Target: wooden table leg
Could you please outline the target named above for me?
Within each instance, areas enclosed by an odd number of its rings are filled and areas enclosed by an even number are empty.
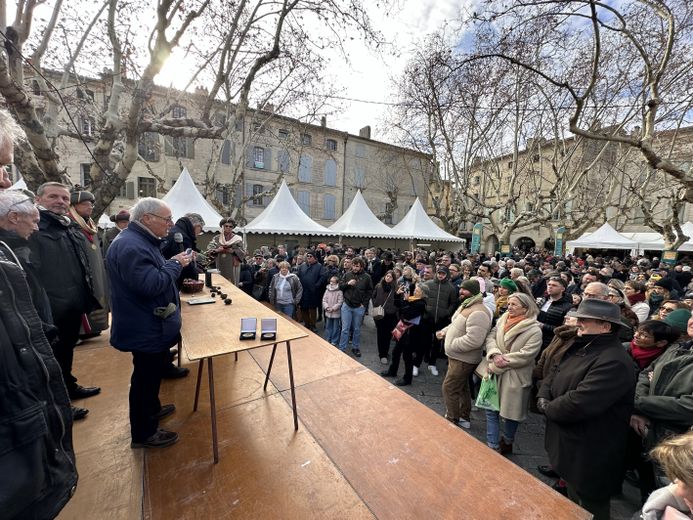
[[[182,349],[182,338],[178,343],[177,366],[180,367],[181,367]]]
[[[276,352],[277,346],[276,342],[273,346],[273,348],[267,371],[265,380],[263,390],[266,391],[271,371]]]
[[[213,451],[213,456],[214,464],[217,464],[219,460],[218,449],[216,414],[213,371],[213,357],[208,357],[208,366],[209,388],[210,396],[211,418],[212,431]]]
[[[195,394],[193,411],[197,411],[198,403],[200,388],[202,374],[204,362],[204,359],[201,359],[199,362]]]
[[[292,360],[290,346],[290,341],[286,341],[287,354],[290,383],[291,395],[293,412],[294,426],[296,432],[298,429],[298,424],[297,411],[295,391],[294,374],[293,376]]]

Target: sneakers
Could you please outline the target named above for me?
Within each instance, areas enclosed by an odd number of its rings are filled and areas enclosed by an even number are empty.
[[[462,419],[460,419],[457,424],[460,427],[467,430],[471,428],[471,424],[470,421]]]
[[[151,417],[154,419],[160,420],[167,417],[175,412],[176,408],[174,404],[167,404],[162,406],[158,413],[155,414]]]
[[[179,438],[177,433],[159,429],[156,433],[143,442],[131,442],[131,448],[135,449],[144,448],[162,448],[173,444],[178,441]]]
[[[413,371],[412,373],[414,377],[416,377],[420,374],[419,373],[418,367],[414,366],[413,367]]]
[[[355,357],[360,358],[361,356],[361,352],[360,350],[356,348],[352,348],[352,352]]]
[[[438,376],[439,374],[435,365],[429,365],[428,368],[432,375],[434,376]]]
[[[381,357],[380,360],[381,364],[386,365],[388,365],[388,358],[386,357]]]

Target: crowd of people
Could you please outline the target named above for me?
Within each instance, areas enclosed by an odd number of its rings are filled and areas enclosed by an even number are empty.
[[[660,518],[668,507],[690,517],[693,498],[693,326],[693,274],[688,259],[671,266],[654,259],[575,256],[556,257],[544,251],[505,257],[440,250],[398,251],[323,243],[311,248],[265,247],[248,254],[231,218],[222,220],[219,232],[204,249],[196,242],[206,222],[193,212],[174,221],[170,207],[159,199],[143,198],[131,209],[111,216],[116,226],[102,235],[91,220],[95,195],[81,188],[48,181],[34,193],[7,189],[11,183],[4,172],[0,178],[0,294],[0,353],[4,374],[0,384],[0,507],[7,518],[54,518],[76,490],[77,476],[71,431],[73,422],[88,417],[82,401],[100,393],[100,387],[80,385],[73,373],[75,345],[110,327],[110,344],[132,355],[133,369],[129,392],[131,448],[163,448],[177,442],[178,434],[158,427],[161,420],[175,412],[175,406],[158,401],[161,379],[188,376],[188,368],[173,365],[182,328],[179,290],[186,278],[197,278],[205,268],[214,267],[239,288],[299,322],[345,353],[361,358],[361,328],[367,314],[375,321],[378,353],[384,376],[400,386],[412,385],[423,366],[435,377],[444,372],[441,383],[447,421],[469,430],[478,383],[493,381],[498,403],[485,411],[487,445],[502,454],[511,454],[517,432],[531,411],[546,417],[545,446],[551,463],[538,469],[556,479],[555,487],[601,519],[608,518],[610,497],[619,491],[624,478],[634,479],[643,494],[642,518]],[[13,141],[20,138],[8,114],[0,110],[0,159],[10,164]],[[661,488],[666,476],[672,484]]]

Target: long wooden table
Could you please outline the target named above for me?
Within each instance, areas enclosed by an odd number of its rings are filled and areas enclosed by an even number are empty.
[[[207,360],[209,384],[213,455],[215,465],[219,461],[217,431],[216,409],[214,387],[213,359],[218,356],[250,350],[271,345],[273,346],[263,388],[266,391],[278,343],[286,343],[287,357],[294,425],[294,430],[298,431],[298,420],[291,352],[291,341],[308,336],[307,332],[291,320],[261,304],[218,274],[214,274],[212,285],[221,287],[223,293],[232,299],[232,305],[227,305],[217,296],[214,304],[191,305],[186,302],[194,298],[206,297],[210,295],[210,289],[205,287],[202,293],[181,295],[182,319],[180,360],[183,350],[191,361],[199,360],[193,411],[197,410],[204,361]],[[254,340],[240,340],[241,318],[257,317],[258,329],[261,319],[271,317],[277,319],[277,334],[275,339],[263,340],[259,330]]]

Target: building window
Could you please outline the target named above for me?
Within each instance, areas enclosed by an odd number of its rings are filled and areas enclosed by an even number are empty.
[[[507,206],[504,211],[504,216],[505,222],[510,222],[515,219],[514,218],[514,214],[512,208],[513,207]]]
[[[359,167],[357,166],[354,171],[354,185],[358,188],[364,188],[365,186],[365,170],[363,167]]]
[[[476,186],[480,185],[480,177],[479,175],[475,175],[473,179],[473,184]]]
[[[290,168],[290,156],[288,150],[280,150],[278,157],[278,163],[279,169],[281,173],[287,173]]]
[[[392,225],[393,221],[392,217],[394,212],[394,209],[393,204],[389,202],[385,204],[385,215],[383,219],[383,223]]]
[[[533,162],[538,162],[540,159],[540,155],[538,154],[534,154],[532,158],[533,160]]]
[[[178,105],[174,105],[171,110],[171,114],[173,118],[186,118],[187,116],[187,111],[185,107]]]
[[[265,165],[265,152],[264,148],[260,147],[254,147],[254,164],[255,168],[264,169]]]
[[[513,167],[513,161],[509,161],[507,164],[508,169],[512,169]]]
[[[221,160],[222,164],[226,165],[230,165],[231,163],[232,149],[232,145],[231,141],[227,139],[223,143],[221,153]]]
[[[332,139],[326,139],[325,144],[326,149],[332,151],[336,151],[337,149],[337,141]]]
[[[192,138],[180,137],[173,137],[165,136],[165,153],[167,156],[187,158],[194,159],[194,141]]]
[[[37,80],[32,80],[31,85],[32,91],[34,95],[42,95],[42,92],[39,84]]]
[[[138,154],[146,161],[155,162],[159,160],[160,147],[159,146],[159,134],[152,132],[146,132],[140,136],[138,144]]]
[[[80,186],[87,187],[92,185],[92,179],[90,173],[91,167],[91,163],[80,163]]]
[[[284,129],[279,129],[278,132],[278,137],[280,140],[284,140],[288,139],[289,135],[289,134],[288,130]]]
[[[259,184],[252,184],[252,194],[253,198],[250,205],[257,206],[263,206],[263,197],[259,196],[264,192],[263,186]]]
[[[298,181],[307,183],[311,182],[312,176],[312,157],[305,154],[301,154],[299,162]]]
[[[325,194],[324,196],[323,219],[334,220],[336,217],[336,197],[331,194]]]
[[[218,202],[225,206],[229,204],[229,190],[228,185],[218,185],[216,192],[216,197]]]
[[[154,178],[142,177],[138,177],[138,195],[140,198],[145,197],[156,197],[156,181]]]
[[[310,134],[304,133],[301,138],[302,145],[309,146],[312,144],[312,137]]]
[[[304,212],[306,215],[310,216],[310,191],[297,191],[297,198],[298,198],[297,202],[299,206]]]
[[[337,172],[337,168],[336,161],[332,159],[328,159],[325,163],[324,181],[325,185],[330,186],[336,186]]]
[[[366,158],[366,154],[365,145],[361,143],[357,143],[355,149],[355,153],[356,157],[362,158]]]
[[[83,135],[92,136],[95,126],[95,120],[93,117],[85,116],[81,118],[81,130]]]

